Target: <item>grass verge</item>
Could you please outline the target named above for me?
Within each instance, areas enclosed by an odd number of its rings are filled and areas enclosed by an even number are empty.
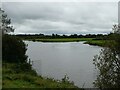
[[[75,84],[67,81],[63,81],[65,82],[58,80],[56,80],[52,79],[43,77],[37,75],[35,71],[33,70],[26,72],[19,71],[21,72],[16,71],[16,69],[15,69],[17,65],[18,64],[4,63],[3,64],[3,69],[2,67],[3,74],[3,78],[2,85],[3,89],[6,88],[73,88],[78,89],[78,87],[74,85]]]

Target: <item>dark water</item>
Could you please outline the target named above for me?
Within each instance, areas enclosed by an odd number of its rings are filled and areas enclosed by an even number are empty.
[[[72,82],[73,80],[75,84],[76,85],[80,87],[88,88],[92,88],[93,86],[92,82],[94,81],[96,77],[95,77],[96,75],[93,63],[93,59],[94,55],[98,54],[101,48],[96,46],[92,46],[85,44],[82,43],[84,42],[75,42],[57,43],[47,43],[39,42],[25,41],[28,46],[27,54],[32,61],[33,59],[33,67],[37,72],[38,74],[43,76],[57,79],[61,79],[67,74]]]

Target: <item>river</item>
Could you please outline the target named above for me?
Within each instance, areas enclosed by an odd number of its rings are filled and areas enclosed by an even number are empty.
[[[83,44],[83,42],[56,42],[52,43],[48,42],[44,43],[43,42],[39,42],[25,41],[26,44],[28,44],[28,49],[26,53],[28,56],[33,62],[33,63],[32,67],[36,70],[38,74],[43,76],[46,77],[57,79],[61,80],[66,74],[69,78],[69,80],[75,82],[73,83],[79,87],[89,88],[93,88],[93,82],[96,78],[96,72],[95,67],[93,64],[93,58],[97,53],[98,55],[101,48],[102,47],[87,45],[89,44]]]

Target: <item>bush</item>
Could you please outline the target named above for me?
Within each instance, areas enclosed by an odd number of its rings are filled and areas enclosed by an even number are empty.
[[[20,39],[14,36],[10,35],[3,35],[2,38],[2,55],[3,61],[13,63],[22,63],[27,62],[27,56],[25,54],[27,49],[25,43]]]
[[[112,41],[108,43],[107,42],[107,47],[103,48],[100,53],[100,54],[95,56],[93,60],[97,70],[98,70],[98,73],[97,78],[94,83],[95,86],[101,88],[99,89],[110,88],[120,88],[120,33],[116,33],[116,32],[120,32],[120,27],[116,27],[116,26],[112,29],[115,31],[111,36],[110,34],[109,39]]]

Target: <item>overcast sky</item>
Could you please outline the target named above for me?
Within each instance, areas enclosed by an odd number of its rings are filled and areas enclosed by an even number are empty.
[[[77,33],[77,34],[102,33],[110,33],[108,32],[112,31],[112,25],[118,23],[118,3],[116,2],[9,2],[5,2],[1,4],[4,11],[5,11],[12,20],[12,25],[14,26],[15,30],[14,34],[15,33],[37,33],[50,34],[54,33],[59,34],[72,34]]]

